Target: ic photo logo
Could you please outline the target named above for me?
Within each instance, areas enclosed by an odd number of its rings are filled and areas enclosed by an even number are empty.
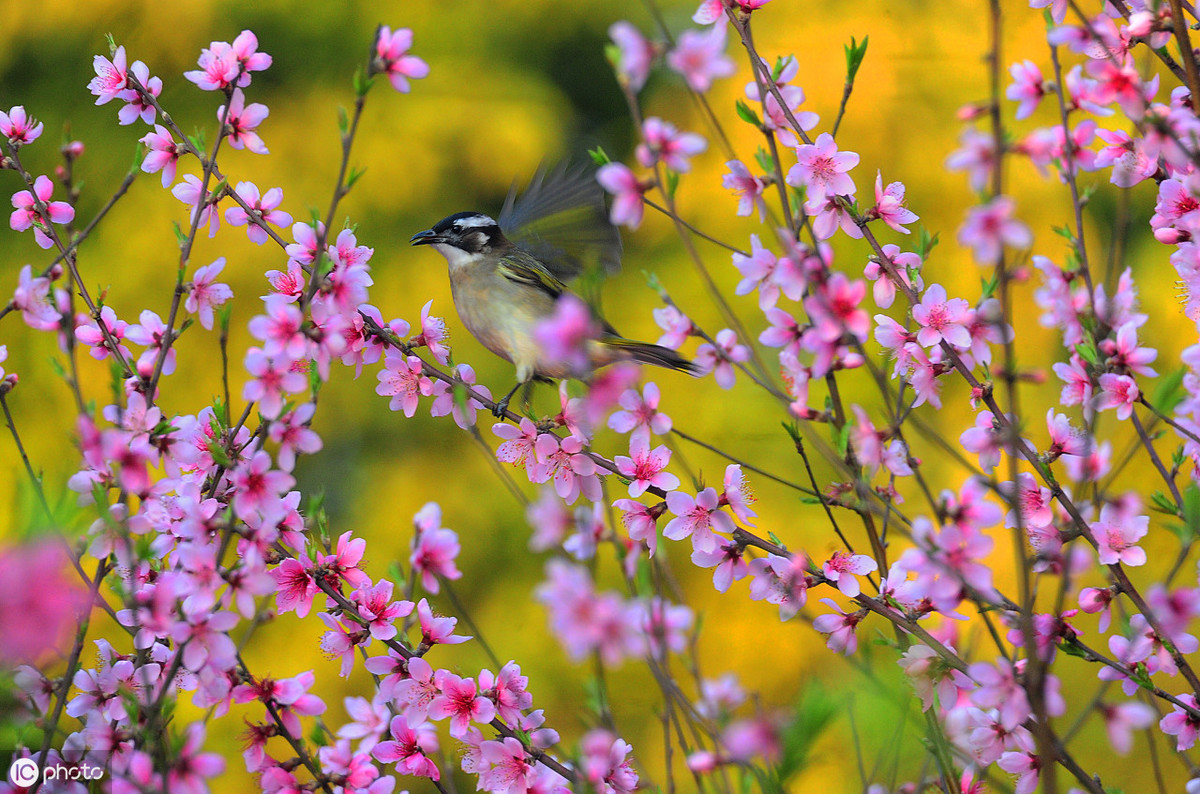
[[[8,771],[8,781],[14,786],[22,788],[33,786],[40,777],[45,781],[63,780],[76,781],[88,781],[102,779],[104,768],[83,762],[77,765],[57,765],[49,766],[43,771],[34,760],[27,758],[20,758],[13,761]]]

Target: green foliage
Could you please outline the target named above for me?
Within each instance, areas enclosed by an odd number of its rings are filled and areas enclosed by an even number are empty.
[[[865,36],[860,44],[853,36],[849,45],[845,45],[844,49],[846,61],[847,79],[847,83],[853,83],[858,71],[862,64],[866,54],[869,40],[869,36]]]

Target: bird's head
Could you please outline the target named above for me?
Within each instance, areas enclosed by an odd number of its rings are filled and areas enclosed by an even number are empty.
[[[413,235],[410,241],[413,245],[430,245],[445,257],[452,267],[466,265],[490,253],[507,242],[497,222],[489,216],[476,212],[461,212],[446,217],[431,228]]]

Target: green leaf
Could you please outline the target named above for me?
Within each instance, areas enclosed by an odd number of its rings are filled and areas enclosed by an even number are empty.
[[[347,180],[344,191],[349,191],[360,178],[366,173],[367,169],[366,167],[358,167],[356,166],[352,168]]]
[[[603,166],[608,164],[612,161],[602,147],[597,146],[595,149],[588,150],[588,154],[594,163],[598,166]]]
[[[1090,655],[1082,648],[1078,645],[1072,642],[1060,642],[1057,647],[1065,654],[1079,658],[1089,659]]]
[[[1181,366],[1158,381],[1150,401],[1159,412],[1165,414],[1171,414],[1174,410],[1183,400],[1186,394],[1182,384],[1186,369]]]
[[[783,732],[781,737],[783,748],[782,757],[776,769],[779,780],[784,784],[796,774],[806,768],[811,754],[836,716],[844,709],[844,703],[821,687],[806,687],[801,692],[794,709],[795,719]]]
[[[353,78],[353,84],[356,97],[362,97],[366,95],[374,84],[374,80],[373,76],[368,76],[361,66],[355,72]]]
[[[791,422],[781,422],[781,426],[785,429],[794,444],[798,446],[802,444],[802,440],[796,423],[793,421]]]
[[[763,127],[760,119],[756,112],[752,109],[743,101],[739,99],[736,103],[736,111],[738,116],[744,121],[760,129]]]
[[[931,236],[928,229],[921,224],[918,228],[916,251],[923,261],[927,259],[933,248],[936,247],[939,241],[939,234],[936,233]]]
[[[777,57],[776,61],[772,69],[771,75],[772,81],[778,83],[782,74],[785,70],[796,58],[792,55]]]
[[[761,147],[756,150],[755,159],[760,168],[767,173],[773,173],[775,169],[775,163],[769,154]]]
[[[861,66],[866,54],[869,40],[869,35],[862,40],[860,45],[853,36],[849,45],[844,46],[844,50],[846,59],[847,75],[847,82],[852,83],[854,80],[858,71]]]
[[[340,134],[343,138],[348,135],[349,125],[349,119],[347,111],[345,107],[339,106],[337,110],[338,120],[338,127]]]
[[[673,199],[676,193],[679,183],[680,178],[679,174],[674,171],[668,170],[666,176],[666,192],[668,196]]]
[[[1178,515],[1178,511],[1175,504],[1164,494],[1160,491],[1155,491],[1152,495],[1151,500],[1156,510],[1171,515]]]

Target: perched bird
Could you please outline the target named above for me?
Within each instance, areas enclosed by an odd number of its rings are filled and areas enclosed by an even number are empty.
[[[605,214],[603,191],[585,170],[560,167],[549,173],[541,169],[518,199],[513,185],[497,220],[478,212],[457,212],[411,238],[412,245],[429,245],[446,257],[455,308],[468,331],[489,350],[516,365],[517,383],[495,407],[496,416],[503,414],[516,390],[525,384],[527,404],[533,380],[551,381],[570,377],[588,378],[595,369],[618,361],[637,361],[695,374],[698,367],[667,347],[624,339],[608,323],[593,315],[597,334],[585,341],[586,367],[582,372],[564,361],[549,356],[535,338],[535,329],[554,315],[560,299],[574,295],[565,283],[585,274],[599,276],[620,269],[620,236]]]

